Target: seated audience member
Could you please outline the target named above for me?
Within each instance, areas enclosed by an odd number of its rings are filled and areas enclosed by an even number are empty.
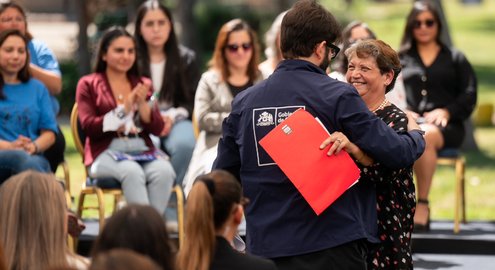
[[[87,260],[71,252],[67,245],[67,210],[66,199],[62,187],[53,174],[46,174],[30,170],[11,177],[0,187],[0,244],[4,248],[7,270],[31,270],[70,267],[76,269],[86,269],[88,265]]]
[[[286,10],[285,12],[280,13],[273,22],[269,29],[265,34],[265,42],[266,48],[264,52],[267,59],[258,65],[264,79],[273,73],[278,64],[283,60],[282,54],[280,50],[280,29],[284,15],[286,14]]]
[[[137,11],[134,32],[137,44],[139,65],[142,75],[152,79],[155,97],[159,106],[161,114],[165,124],[164,128],[160,134],[160,145],[170,156],[171,163],[177,175],[176,183],[181,185],[189,164],[195,144],[194,132],[191,120],[195,93],[200,75],[196,59],[195,53],[186,47],[179,44],[176,35],[172,15],[169,9],[157,0],[146,0]]]
[[[118,211],[107,221],[103,230],[98,237],[91,252],[93,258],[97,257],[101,254],[110,250],[120,248],[129,249],[138,253],[149,257],[164,269],[173,269],[174,260],[170,244],[170,240],[167,232],[165,223],[163,219],[156,210],[149,206],[141,205],[133,205],[131,204]]]
[[[399,53],[403,70],[403,74],[408,108],[413,117],[420,123],[421,129],[425,131],[426,148],[422,156],[414,165],[414,172],[417,182],[417,205],[414,217],[414,231],[428,231],[430,222],[429,193],[437,163],[437,151],[444,148],[457,148],[461,146],[465,135],[464,121],[469,117],[475,107],[477,98],[477,80],[473,68],[463,53],[456,49],[445,45],[440,39],[442,31],[442,24],[438,11],[430,1],[416,1],[407,18]]]
[[[122,189],[127,203],[151,204],[159,213],[163,215],[170,196],[172,187],[175,179],[175,174],[167,156],[155,148],[148,134],[158,135],[163,128],[163,123],[158,107],[148,102],[152,94],[151,82],[147,79],[138,75],[136,59],[136,47],[133,37],[121,27],[117,27],[107,30],[103,35],[97,53],[97,60],[95,72],[80,78],[76,91],[76,97],[81,125],[86,137],[84,148],[84,164],[89,167],[89,176],[96,178],[114,178],[122,183]]]
[[[20,172],[30,169],[42,172],[51,172],[48,160],[41,154],[54,143],[57,126],[53,111],[48,109],[50,102],[49,94],[45,86],[37,80],[31,77],[28,67],[28,58],[27,39],[17,30],[7,30],[0,33],[0,117],[1,121],[0,128],[0,184],[9,177]]]
[[[89,270],[169,270],[160,267],[159,265],[147,256],[138,253],[131,250],[125,249],[114,249],[97,255],[92,261]]]
[[[62,90],[62,85],[61,72],[59,68],[59,64],[53,52],[47,47],[45,43],[37,39],[34,39],[28,30],[25,10],[17,3],[6,1],[0,5],[0,32],[14,29],[20,31],[28,40],[27,46],[28,46],[30,64],[28,66],[30,74],[36,79],[40,81],[45,85],[49,92],[51,102],[47,108],[52,108],[56,116],[59,113],[60,107],[59,103],[55,96],[60,94]],[[64,136],[59,127],[57,127],[55,142],[49,148],[44,151],[44,155],[50,163],[51,170],[55,172],[58,165],[64,160],[65,140]]]
[[[197,120],[200,132],[187,173],[183,183],[186,195],[197,176],[210,171],[216,155],[217,144],[220,137],[223,119],[228,116],[231,110],[231,102],[236,95],[261,80],[262,76],[258,69],[259,49],[256,34],[248,24],[240,19],[233,19],[222,26],[218,34],[213,55],[209,63],[209,70],[202,74],[196,93],[194,113]]]
[[[234,238],[243,215],[243,204],[248,200],[243,198],[240,184],[234,176],[226,171],[215,170],[210,173],[198,177],[191,190],[186,207],[185,236],[184,243],[180,248],[177,259],[177,268],[181,270],[208,270],[247,269],[276,269],[275,264],[269,260],[238,252],[232,247]]]

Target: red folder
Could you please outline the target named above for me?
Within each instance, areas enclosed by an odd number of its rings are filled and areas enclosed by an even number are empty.
[[[319,146],[330,135],[321,123],[305,110],[299,109],[278,125],[260,140],[260,144],[286,175],[299,191],[318,216],[349,188],[358,181],[361,172],[347,152],[342,151],[337,155],[327,156],[328,148],[320,151]]]

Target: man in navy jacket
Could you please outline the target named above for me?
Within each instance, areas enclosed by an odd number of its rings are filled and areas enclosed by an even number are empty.
[[[313,0],[304,0],[296,3],[283,19],[281,33],[281,49],[285,59],[268,79],[240,93],[233,101],[231,115],[223,122],[223,136],[219,143],[217,159],[213,168],[229,170],[240,179],[246,197],[250,199],[245,212],[247,223],[247,249],[254,254],[273,259],[280,269],[366,269],[367,242],[378,242],[376,235],[377,230],[376,203],[374,186],[370,183],[358,182],[346,192],[318,217],[287,177],[259,145],[259,140],[278,124],[299,108],[304,108],[320,120],[330,132],[340,131],[376,161],[392,168],[399,168],[411,165],[424,151],[424,141],[421,131],[413,130],[399,135],[370,112],[352,85],[333,80],[324,72],[331,56],[335,56],[336,50],[333,44],[340,36],[340,28],[334,16]]]

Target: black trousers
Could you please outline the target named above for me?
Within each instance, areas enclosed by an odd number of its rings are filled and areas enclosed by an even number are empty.
[[[280,270],[334,270],[367,270],[367,264],[368,242],[364,240],[358,240],[335,247],[311,253],[300,255],[284,257],[272,259]]]
[[[52,172],[55,172],[58,166],[64,159],[64,153],[66,145],[65,137],[64,136],[60,128],[60,126],[58,126],[58,133],[54,135],[56,136],[54,144],[46,150],[43,154],[49,162]]]

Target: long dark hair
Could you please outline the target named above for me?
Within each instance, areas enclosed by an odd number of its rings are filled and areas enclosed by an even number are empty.
[[[101,38],[98,48],[95,68],[95,72],[102,73],[106,72],[107,65],[106,61],[103,61],[103,55],[107,52],[110,45],[114,40],[118,38],[123,36],[128,37],[133,41],[135,46],[136,43],[132,35],[129,34],[123,27],[119,26],[108,28],[105,32]],[[134,61],[132,67],[127,71],[127,75],[130,75],[134,76],[139,77],[139,73],[137,61]]]
[[[1,14],[8,8],[13,8],[19,11],[23,17],[25,22],[26,29],[25,30],[25,35],[28,41],[29,41],[33,38],[31,34],[29,32],[27,28],[27,20],[26,13],[21,5],[18,4],[13,2],[4,2],[0,4],[0,14]]]
[[[169,243],[170,240],[167,232],[165,223],[163,219],[155,209],[150,206],[130,204],[117,212],[109,219],[95,243],[91,253],[93,258],[101,253],[116,248],[125,248],[150,257],[164,269],[174,269],[172,250]]]
[[[9,30],[6,30],[0,33],[0,48],[9,36],[17,36],[21,38],[24,42],[25,46],[26,58],[26,60],[23,66],[19,72],[17,73],[17,77],[20,81],[24,83],[28,81],[31,77],[31,75],[29,71],[29,64],[30,60],[29,59],[28,42],[27,38],[18,30],[13,29]],[[0,76],[0,99],[5,99],[5,96],[3,92],[3,88],[5,83],[3,77],[4,76]]]
[[[150,63],[150,57],[147,45],[141,33],[141,26],[143,19],[148,11],[153,10],[159,10],[163,12],[170,22],[170,31],[168,39],[164,45],[163,50],[166,56],[166,62],[163,77],[165,78],[159,91],[159,100],[164,101],[172,102],[175,106],[181,104],[187,104],[191,102],[193,98],[191,95],[196,89],[187,89],[185,70],[185,64],[181,59],[179,47],[174,28],[174,24],[170,10],[156,0],[147,0],[138,8],[135,24],[135,30],[134,34],[137,44],[137,48],[139,65],[142,75],[146,76],[151,78]]]
[[[438,11],[436,7],[432,3],[425,1],[419,1],[415,2],[412,9],[407,17],[406,24],[400,47],[399,54],[407,53],[411,48],[416,47],[416,41],[413,34],[414,28],[414,24],[417,16],[421,13],[427,11],[431,12],[434,18],[437,25],[438,29],[436,40],[437,43],[443,46],[444,45],[441,40],[442,26],[442,22]]]

